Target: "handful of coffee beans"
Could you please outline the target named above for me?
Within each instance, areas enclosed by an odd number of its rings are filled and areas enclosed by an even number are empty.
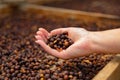
[[[48,45],[52,48],[57,50],[58,51],[63,51],[61,50],[68,48],[72,43],[73,45],[73,41],[69,38],[68,37],[68,33],[66,31],[65,33],[54,35],[49,38],[47,42],[47,46]]]

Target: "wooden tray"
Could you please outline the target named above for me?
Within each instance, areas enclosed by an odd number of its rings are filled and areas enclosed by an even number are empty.
[[[33,5],[28,4],[24,4],[20,6],[19,9],[24,11],[28,11],[32,13],[40,14],[45,15],[49,17],[58,17],[64,19],[75,19],[79,20],[77,21],[82,20],[87,23],[92,22],[94,22],[98,24],[100,26],[98,27],[103,27],[105,26],[101,26],[106,24],[108,25],[119,26],[120,28],[120,18],[116,16],[110,15],[99,14],[95,14],[78,11],[70,10],[55,8],[46,7]],[[113,60],[111,60],[97,75],[92,79],[95,80],[120,80],[120,75],[119,77],[120,69],[120,54],[119,54],[115,56]],[[13,10],[11,9],[10,9],[8,5],[1,5],[0,8],[0,15],[7,15]]]

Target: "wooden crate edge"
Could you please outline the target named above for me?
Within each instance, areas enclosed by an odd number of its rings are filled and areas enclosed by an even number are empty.
[[[119,72],[120,72],[120,71],[115,71],[117,70],[115,69],[120,68],[120,54],[119,54],[117,55],[116,55],[112,61],[110,61],[99,73],[91,80],[120,80]],[[114,73],[116,74],[113,74]],[[119,70],[120,70],[120,69],[119,69]]]
[[[7,4],[0,4],[0,14],[3,14],[1,15],[0,16],[1,17],[3,17],[3,15],[9,15],[7,14],[11,13],[12,10],[11,10]]]

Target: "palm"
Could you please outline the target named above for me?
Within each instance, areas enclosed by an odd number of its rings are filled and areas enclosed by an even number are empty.
[[[37,42],[37,43],[41,45],[47,52],[54,56],[65,59],[74,58],[80,56],[82,56],[88,54],[89,51],[85,49],[89,48],[89,44],[88,31],[84,30],[85,29],[71,28],[60,28],[62,29],[58,29],[51,31],[49,34],[45,29],[41,29],[41,30],[37,32],[37,38],[36,36]],[[68,32],[68,37],[72,39],[74,42],[74,44],[73,44],[65,50],[64,50],[60,52],[57,52],[59,51],[53,49],[46,45],[45,41],[46,41],[48,36],[50,35],[51,36],[56,34],[60,34],[64,32]]]

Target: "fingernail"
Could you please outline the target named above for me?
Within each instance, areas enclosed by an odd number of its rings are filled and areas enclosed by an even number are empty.
[[[36,38],[36,34],[34,37]]]
[[[40,31],[42,28],[39,28]]]
[[[40,31],[37,31],[38,34]]]
[[[37,29],[40,30],[42,28]]]
[[[35,35],[35,39],[36,38],[39,36]]]
[[[40,41],[37,41],[39,40],[35,41],[37,43]]]
[[[38,34],[38,31],[35,33]]]

